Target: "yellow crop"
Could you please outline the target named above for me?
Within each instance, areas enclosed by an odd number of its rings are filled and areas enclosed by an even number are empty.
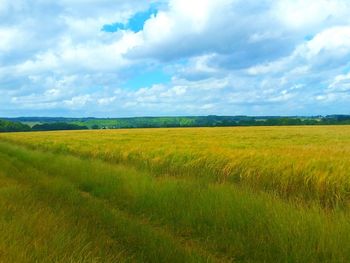
[[[161,174],[186,177],[190,176],[223,183],[236,183],[263,190],[275,192],[284,197],[300,198],[304,200],[315,200],[325,206],[344,205],[349,200],[350,182],[350,126],[303,126],[301,127],[259,127],[152,129],[118,130],[79,131],[22,133],[0,134],[0,139],[6,140],[36,148],[73,153],[79,156],[99,158],[109,162],[130,164],[147,169],[156,175]]]

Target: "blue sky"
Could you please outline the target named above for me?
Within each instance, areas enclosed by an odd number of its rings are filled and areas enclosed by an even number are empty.
[[[158,6],[155,4],[151,4],[149,8],[147,10],[138,12],[136,13],[125,22],[116,22],[111,24],[107,24],[103,25],[101,30],[105,32],[113,33],[122,30],[130,30],[136,33],[142,31],[145,23],[145,22],[151,18],[152,16],[156,16],[158,11]]]
[[[350,0],[265,0],[261,1],[249,0],[88,0],[46,0],[1,0],[0,8],[0,116],[91,116],[104,117],[186,115],[289,115],[350,114]]]

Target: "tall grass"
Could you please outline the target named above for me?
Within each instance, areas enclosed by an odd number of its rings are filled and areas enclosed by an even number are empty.
[[[5,258],[2,251],[6,251],[14,260],[28,258],[28,262],[38,261],[45,262],[113,262],[126,261],[149,262],[303,262],[350,262],[349,214],[343,210],[325,210],[317,205],[306,206],[301,203],[287,203],[275,195],[262,193],[233,185],[203,180],[193,177],[156,177],[147,171],[142,171],[127,166],[110,164],[97,160],[82,159],[64,154],[35,151],[0,142],[0,173],[4,188],[0,192],[1,216],[0,227],[12,242],[0,242],[0,261]],[[11,206],[20,213],[14,213],[9,221],[7,214],[11,213]],[[16,232],[23,225],[27,229]],[[49,214],[47,221],[43,218]]]
[[[16,171],[11,169],[11,175],[1,176],[0,183],[0,262],[6,263],[41,262],[132,262],[132,255],[125,253],[125,249],[117,242],[110,239],[108,235],[93,225],[91,220],[84,218],[84,214],[80,215],[73,216],[73,208],[59,204],[59,198],[54,202],[44,196],[43,189],[22,184],[22,182],[14,182],[13,177],[18,175]],[[3,156],[1,156],[1,171],[5,170]],[[31,175],[27,169],[24,176]]]
[[[0,134],[0,139],[26,145],[32,148],[65,153],[70,153],[83,157],[99,158],[112,163],[122,163],[145,169],[156,175],[169,175],[179,177],[199,178],[206,181],[239,184],[275,193],[283,197],[318,202],[325,207],[347,206],[350,195],[350,126],[330,126],[324,127],[304,126],[299,127],[200,128],[186,129],[155,129],[88,131]]]
[[[168,233],[161,231],[122,211],[117,208],[109,207],[103,202],[83,192],[69,181],[70,172],[78,172],[73,169],[61,169],[65,166],[75,165],[76,160],[53,155],[47,159],[47,155],[24,151],[1,145],[1,172],[7,181],[16,181],[17,186],[13,189],[5,189],[4,193],[6,202],[2,202],[4,215],[20,210],[19,214],[13,213],[10,222],[5,215],[1,224],[2,236],[8,239],[1,245],[4,252],[0,255],[0,262],[151,262],[154,258],[159,262],[207,262],[206,255],[202,256],[191,250],[184,247]],[[34,166],[25,161],[33,161]],[[47,161],[51,162],[54,166],[48,165]],[[55,166],[56,172],[51,169]],[[46,211],[50,214],[48,218]]]

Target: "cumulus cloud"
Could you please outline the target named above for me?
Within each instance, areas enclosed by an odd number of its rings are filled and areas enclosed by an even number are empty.
[[[2,0],[0,6],[0,115],[97,115],[121,116],[144,115],[223,114],[227,115],[244,114],[266,115],[348,113],[350,68],[350,2],[346,0],[283,0],[279,1],[231,0],[137,0],[133,1],[119,0],[66,0],[52,1]],[[110,32],[102,30],[105,25],[120,23],[125,25],[138,14],[157,9],[136,32],[126,27]],[[138,87],[131,87],[126,85],[131,78],[137,79]],[[155,74],[168,74],[168,80],[159,81]]]
[[[268,0],[260,1],[232,0],[202,1],[171,0],[168,8],[146,22],[145,27],[141,35],[144,41],[142,46],[133,50],[132,55],[139,56],[149,56],[165,60],[208,53],[229,54],[234,65],[251,61],[252,64],[258,61],[286,54],[293,49],[295,45],[306,37],[318,33],[323,27],[341,24],[350,22],[347,13],[350,9],[350,2],[342,0],[336,1],[322,0],[297,1],[291,0],[276,1]]]

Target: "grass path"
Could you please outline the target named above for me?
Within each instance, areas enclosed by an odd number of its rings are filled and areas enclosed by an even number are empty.
[[[24,208],[29,200],[34,207],[28,206],[28,210],[23,211],[29,222],[23,222],[25,227],[31,228],[34,224],[37,233],[30,233],[33,239],[28,241],[23,257],[17,258],[15,247],[12,256],[14,258],[13,262],[70,262],[134,262],[152,262],[154,258],[159,262],[168,262],[174,260],[174,262],[208,262],[204,258],[183,246],[169,234],[154,227],[124,212],[106,205],[98,199],[75,188],[73,184],[61,177],[46,173],[25,163],[12,156],[0,154],[1,160],[1,172],[5,171],[5,178],[17,181],[15,189],[11,191],[11,187],[5,187],[5,193],[15,191],[15,195],[25,192],[25,197],[31,200],[21,199],[20,208]],[[75,239],[71,246],[77,248],[73,251],[58,251],[56,245],[66,248],[68,244],[64,237],[56,241],[56,236],[39,237],[45,233],[45,229],[49,231],[52,225],[46,225],[45,214],[41,218],[35,218],[31,219],[30,215],[35,214],[39,217],[42,211],[38,206],[38,204],[53,212],[52,218],[56,218],[56,213],[61,214],[62,222],[57,222],[56,228],[60,233],[60,225],[71,220],[69,227],[74,230],[77,226]],[[54,246],[48,249],[38,246],[37,240],[49,238],[44,241]],[[20,241],[22,234],[25,238],[28,233],[22,232],[17,237]],[[7,260],[12,257],[3,253],[3,258]],[[10,221],[20,227],[18,222]],[[23,250],[23,246],[16,249]],[[77,259],[73,256],[77,252]],[[8,251],[7,247],[1,250]],[[9,238],[13,234],[9,232]],[[41,221],[36,223],[36,219]],[[86,236],[87,240],[82,239]]]
[[[201,181],[194,178],[155,177],[146,172],[120,165],[111,165],[98,160],[89,160],[61,154],[30,150],[22,147],[0,142],[0,229],[3,237],[0,243],[0,262],[159,262],[350,262],[350,248],[343,244],[350,244],[349,232],[350,228],[349,216],[343,211],[325,211],[317,206],[311,207],[289,204],[272,195],[254,192],[233,186]]]

